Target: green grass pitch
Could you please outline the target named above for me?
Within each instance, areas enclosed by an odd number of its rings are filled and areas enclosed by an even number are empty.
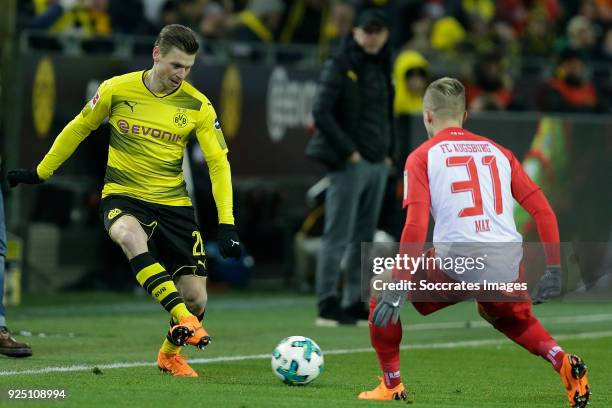
[[[368,331],[365,327],[314,328],[315,300],[308,296],[237,292],[229,294],[211,293],[205,324],[214,341],[206,350],[186,349],[185,354],[196,361],[193,365],[200,378],[176,378],[160,373],[154,364],[157,351],[167,329],[166,313],[149,298],[123,294],[72,294],[25,300],[23,306],[9,308],[8,320],[13,331],[31,331],[31,337],[17,336],[33,345],[34,356],[27,359],[11,359],[0,356],[0,406],[147,407],[375,407],[403,404],[357,401],[357,393],[376,386],[379,373],[375,353],[370,350]],[[417,408],[496,407],[566,407],[567,403],[559,377],[545,361],[528,353],[506,339],[480,319],[472,303],[464,303],[427,317],[421,317],[408,305],[403,312],[404,335],[402,356],[402,378]],[[593,392],[592,407],[612,407],[612,304],[550,304],[533,307],[536,313],[566,350],[579,354],[588,363]],[[325,371],[313,384],[303,387],[290,387],[281,383],[271,372],[269,355],[279,340],[290,335],[301,335],[313,338],[322,348],[325,358]],[[68,396],[64,401],[19,403],[7,400],[5,391],[10,388],[67,389]]]

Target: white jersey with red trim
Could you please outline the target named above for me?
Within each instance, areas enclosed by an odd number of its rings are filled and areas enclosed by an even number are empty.
[[[513,214],[513,197],[520,201],[524,197],[539,188],[525,174],[520,164],[511,152],[488,139],[460,128],[449,128],[441,131],[414,151],[408,158],[405,169],[405,185],[404,206],[414,202],[429,202],[435,223],[433,242],[522,242],[522,236],[517,232]]]

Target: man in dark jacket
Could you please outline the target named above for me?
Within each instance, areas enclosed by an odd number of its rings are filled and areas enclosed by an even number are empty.
[[[322,69],[318,92],[313,109],[314,120],[318,131],[309,144],[306,151],[307,155],[327,166],[330,185],[326,193],[325,224],[317,266],[316,283],[319,310],[317,325],[334,326],[341,324],[354,324],[359,320],[367,320],[367,313],[361,298],[360,242],[371,242],[378,222],[386,182],[391,162],[393,143],[392,131],[393,89],[390,78],[390,58],[387,42],[389,35],[386,19],[381,10],[364,10],[358,17],[357,25],[344,43],[339,53],[327,61]],[[344,292],[341,304],[337,289],[341,274],[341,262],[346,252]]]

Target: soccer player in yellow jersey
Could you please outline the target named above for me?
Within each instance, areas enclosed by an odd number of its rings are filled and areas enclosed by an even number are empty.
[[[153,65],[151,69],[114,77],[103,82],[94,96],[58,136],[40,164],[33,170],[19,169],[8,173],[9,184],[13,187],[20,183],[35,184],[50,178],[83,140],[108,117],[111,130],[109,152],[101,205],[104,224],[112,240],[120,246],[127,257],[139,283],[171,314],[171,328],[158,354],[158,367],[176,376],[197,377],[196,373],[179,353],[182,346],[188,344],[201,348],[210,343],[210,338],[200,322],[203,318],[207,300],[205,256],[202,237],[195,219],[192,204],[186,190],[182,170],[183,152],[189,139],[196,136],[207,162],[219,219],[219,245],[222,256],[239,258],[241,247],[234,223],[231,176],[227,155],[228,150],[215,112],[209,100],[185,80],[194,64],[198,44],[192,29],[176,24],[164,27],[159,34],[152,52]]]

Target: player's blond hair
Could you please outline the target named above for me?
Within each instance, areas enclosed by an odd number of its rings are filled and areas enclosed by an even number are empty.
[[[462,83],[457,79],[448,77],[444,77],[434,81],[427,87],[423,101],[423,105],[425,109],[433,111],[436,116],[446,119],[454,119],[462,116],[465,111],[465,89]]]
[[[174,47],[190,55],[196,54],[199,47],[195,32],[188,27],[178,24],[172,24],[170,25],[164,26],[158,35],[154,45],[159,47],[162,55],[165,55]]]

